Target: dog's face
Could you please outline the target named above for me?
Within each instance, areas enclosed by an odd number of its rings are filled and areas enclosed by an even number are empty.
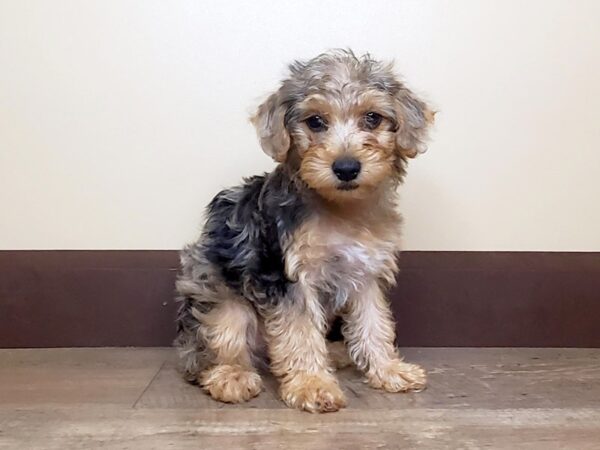
[[[305,63],[297,62],[290,66],[290,77],[283,81],[281,87],[262,104],[253,118],[264,151],[280,163],[295,164],[303,181],[322,196],[332,201],[343,201],[367,198],[383,184],[400,179],[406,159],[425,150],[423,142],[433,115],[422,101],[418,99],[394,77],[390,66],[386,66],[365,56],[357,59],[351,52],[339,51],[320,56]]]

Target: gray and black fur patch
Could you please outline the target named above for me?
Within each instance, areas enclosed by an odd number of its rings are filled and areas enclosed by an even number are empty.
[[[207,218],[202,235],[198,241],[186,247],[181,253],[182,271],[178,285],[179,293],[183,295],[181,309],[189,309],[185,293],[179,288],[189,282],[193,286],[200,286],[209,291],[223,284],[235,295],[245,298],[257,307],[277,302],[284,297],[290,281],[286,278],[283,255],[283,249],[295,229],[305,218],[308,212],[305,195],[298,186],[299,180],[293,179],[284,166],[279,166],[273,173],[247,178],[242,185],[222,191],[216,195],[207,208]]]
[[[207,260],[219,269],[224,282],[232,290],[254,303],[275,302],[285,295],[289,281],[286,277],[283,256],[283,247],[297,226],[302,222],[307,212],[304,201],[296,185],[284,168],[280,167],[270,174],[246,179],[242,186],[220,192],[208,206],[208,216],[203,235],[199,243]]]
[[[305,194],[298,185],[300,181],[293,178],[284,166],[280,166],[271,173],[246,179],[242,185],[223,191],[216,195],[207,208],[207,218],[202,235],[198,241],[184,248],[181,253],[181,271],[177,283],[179,308],[177,320],[177,337],[175,342],[183,362],[184,377],[194,383],[197,375],[214,359],[204,340],[201,317],[224,299],[237,298],[250,302],[258,311],[274,306],[284,298],[290,282],[286,277],[283,256],[285,246],[294,231],[308,215]]]

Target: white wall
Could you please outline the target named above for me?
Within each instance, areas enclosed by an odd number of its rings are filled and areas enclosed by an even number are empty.
[[[274,88],[288,60],[313,56],[330,47],[348,47],[397,61],[397,67],[415,90],[425,95],[440,112],[430,150],[412,163],[403,193],[406,249],[427,250],[600,250],[600,1],[537,0],[367,1],[243,1],[69,0],[38,1],[0,0],[0,249],[175,249],[197,235],[203,207],[218,189],[274,166],[260,150],[246,116],[260,98]]]

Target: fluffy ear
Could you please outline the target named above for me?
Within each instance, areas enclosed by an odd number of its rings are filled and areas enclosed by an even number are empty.
[[[396,146],[401,155],[405,157],[412,158],[426,151],[427,147],[425,143],[427,139],[430,125],[434,123],[434,114],[423,101],[416,97],[411,91],[402,86],[396,94],[396,111],[398,123],[397,125]]]
[[[285,118],[286,108],[282,103],[280,93],[276,92],[268,97],[268,99],[258,107],[257,112],[251,117],[251,121],[256,129],[263,151],[277,162],[284,162],[286,158],[290,145],[290,137],[284,122]]]

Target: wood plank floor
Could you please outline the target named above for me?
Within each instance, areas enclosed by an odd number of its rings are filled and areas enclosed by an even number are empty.
[[[381,448],[468,449],[600,449],[600,349],[404,349],[405,358],[428,368],[430,384],[425,392],[406,394],[386,394],[370,389],[362,383],[360,374],[350,368],[337,373],[349,400],[348,408],[337,413],[316,415],[286,409],[276,397],[276,381],[267,377],[265,392],[245,405],[225,405],[213,401],[198,389],[183,382],[176,372],[173,349],[164,348],[107,348],[103,349],[48,349],[0,350],[0,449],[220,449],[377,449]]]

